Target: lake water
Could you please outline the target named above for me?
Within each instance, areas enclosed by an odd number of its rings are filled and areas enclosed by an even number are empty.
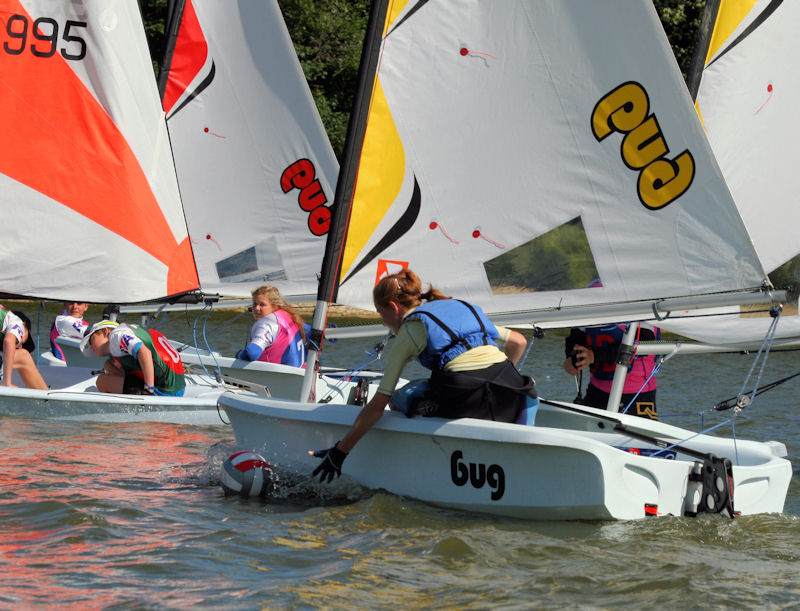
[[[786,443],[795,470],[784,513],[728,519],[717,516],[651,519],[629,522],[525,522],[445,510],[379,491],[353,489],[338,499],[304,482],[272,502],[225,497],[219,485],[220,463],[236,448],[230,427],[198,427],[158,424],[65,423],[19,418],[0,418],[0,608],[65,607],[129,609],[198,608],[252,609],[257,608],[599,608],[800,608],[800,489],[798,482],[800,431],[795,423],[800,385],[797,377],[760,397],[735,419],[738,438],[777,439]],[[737,355],[675,357],[666,363],[659,376],[659,412],[681,426],[700,427],[698,413],[739,392],[752,357]],[[535,376],[542,397],[573,399],[575,382],[561,370],[563,334],[552,333],[535,342],[522,370]],[[230,313],[213,313],[204,328],[212,347],[228,353],[240,347],[250,321],[246,315],[229,324]],[[375,340],[354,340],[326,345],[322,359],[324,365],[350,366],[365,363]],[[800,352],[772,353],[762,383],[800,371]],[[172,314],[161,330],[174,339],[191,340],[195,314]],[[704,414],[706,426],[726,419],[730,412]],[[36,305],[25,304],[20,307],[36,322]],[[48,308],[41,317],[48,330],[54,311]],[[194,333],[202,338],[202,318]],[[100,317],[93,307],[89,320]]]

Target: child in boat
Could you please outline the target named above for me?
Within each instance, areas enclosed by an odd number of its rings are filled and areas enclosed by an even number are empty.
[[[602,326],[575,327],[565,341],[565,359],[562,366],[567,373],[576,377],[585,369],[589,368],[590,378],[585,397],[581,395],[580,379],[576,378],[579,393],[574,402],[600,409],[607,409],[611,389],[621,344],[628,327],[624,324],[611,324]],[[655,367],[655,355],[635,357],[628,370],[621,398],[621,410],[633,415],[658,420],[655,400],[656,382],[653,372]],[[639,333],[639,339],[648,341],[660,338],[660,329],[642,322]],[[598,277],[588,284],[587,288],[603,287],[603,283]]]
[[[576,376],[585,369],[589,368],[590,378],[585,396],[576,398],[576,403],[602,409],[607,409],[617,359],[624,334],[627,328],[625,324],[612,324],[604,326],[573,328],[565,341],[566,360],[562,363],[565,371],[571,375]],[[623,388],[619,410],[632,415],[657,420],[655,365],[655,355],[635,356],[630,364]],[[642,323],[640,329],[639,340],[650,341],[660,339],[660,332],[658,328]]]
[[[85,302],[66,302],[64,310],[55,317],[50,334],[50,341],[51,353],[57,358],[63,361],[66,361],[63,351],[56,341],[57,337],[63,337],[82,338],[89,325],[83,318],[89,304]]]
[[[103,373],[97,377],[97,387],[100,392],[131,394],[150,394],[160,396],[182,396],[185,388],[184,368],[179,354],[163,334],[155,330],[132,326],[107,320],[101,320],[91,326],[81,342],[81,351],[86,356],[111,356],[104,365]]]
[[[15,313],[0,305],[0,332],[3,336],[2,357],[2,386],[10,387],[15,386],[12,382],[13,371],[17,371],[26,387],[47,391],[48,387],[37,368],[31,354],[35,349],[35,345],[30,335],[30,323],[22,313]]]
[[[383,278],[373,289],[374,304],[384,324],[396,333],[377,393],[362,409],[348,433],[330,449],[309,453],[323,459],[312,475],[320,475],[320,481],[330,481],[341,473],[341,466],[348,453],[382,416],[405,365],[416,357],[424,367],[432,370],[425,401],[427,410],[421,415],[449,418],[469,417],[506,422],[516,422],[526,404],[526,397],[536,397],[533,379],[520,374],[515,366],[524,353],[527,342],[522,334],[503,327],[496,327],[477,306],[447,297],[431,287],[423,294],[420,279],[410,269]]]
[[[252,311],[255,322],[251,328],[247,346],[237,354],[237,358],[250,361],[263,361],[299,367],[304,367],[306,358],[304,322],[291,306],[283,300],[277,288],[269,285],[264,285],[252,290]]]

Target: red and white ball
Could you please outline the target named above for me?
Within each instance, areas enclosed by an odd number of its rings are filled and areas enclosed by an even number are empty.
[[[273,485],[271,468],[264,458],[258,454],[248,451],[240,451],[233,454],[222,463],[221,483],[226,495],[239,495],[243,497],[265,497],[271,490]]]

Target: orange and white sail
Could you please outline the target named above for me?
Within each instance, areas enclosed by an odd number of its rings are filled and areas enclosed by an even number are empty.
[[[543,311],[744,290],[759,287],[766,277],[713,156],[651,1],[536,0],[427,2],[413,0],[390,2],[372,94],[343,259],[338,302],[371,307],[371,290],[380,276],[408,266],[443,293],[474,301],[491,314]],[[582,239],[586,244],[588,277],[572,278],[576,260],[566,267],[550,255],[561,255]],[[652,316],[651,303],[626,316]],[[601,288],[585,288],[595,275],[603,281]]]
[[[203,290],[230,296],[248,296],[254,287],[266,283],[277,286],[284,296],[315,295],[328,228],[338,166],[276,1],[250,1],[186,0],[171,4],[171,39],[160,82],[184,207]]]
[[[4,138],[0,153],[0,203],[4,228],[0,242],[0,292],[50,299],[127,303],[161,298],[197,289],[199,283],[181,203],[164,119],[137,1],[127,0],[53,2],[48,0],[5,0],[0,7],[0,130]]]

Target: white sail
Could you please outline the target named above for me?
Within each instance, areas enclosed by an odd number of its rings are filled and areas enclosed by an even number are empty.
[[[796,167],[796,134],[800,133],[800,120],[795,105],[800,93],[800,72],[796,66],[800,57],[795,32],[800,21],[800,5],[796,2],[763,2],[722,2],[697,97],[698,110],[704,122],[708,138],[723,174],[765,268],[770,272],[800,253],[800,240],[797,236],[797,228],[800,224],[800,174]]]
[[[519,1],[498,3],[464,0],[448,2],[394,2],[386,29],[360,165],[343,264],[339,302],[371,308],[371,289],[382,274],[406,265],[443,292],[473,301],[491,313],[702,294],[760,286],[766,277],[718,169],[653,6],[650,2]],[[576,279],[564,274],[550,285],[527,283],[524,269],[558,271],[558,262],[536,258],[536,242],[560,227],[571,227],[588,242],[591,275]],[[602,288],[583,289],[596,274],[602,281]]]
[[[800,253],[800,241],[797,237],[797,229],[800,224],[800,175],[796,168],[796,134],[800,132],[800,119],[794,106],[800,92],[800,74],[796,65],[800,58],[795,31],[800,21],[800,4],[793,2],[723,0],[719,7],[705,60],[697,96],[697,107],[718,163],[761,261],[767,271],[772,271]],[[754,342],[763,338],[772,320],[768,316],[741,318],[737,310],[730,315],[713,319],[664,322],[665,328],[699,340],[713,343]],[[800,316],[783,316],[777,328],[776,338],[800,338]]]
[[[284,295],[315,294],[325,241],[338,166],[276,2],[219,2],[215,0],[186,0],[173,51],[168,60],[168,80],[163,85],[163,97],[185,211],[203,290],[230,296],[248,296],[254,287],[264,283],[276,285]]]
[[[195,289],[199,285],[180,200],[165,125],[137,3],[132,1],[84,2],[55,2],[43,0],[8,0],[0,8],[5,40],[0,52],[0,130],[4,136],[0,154],[0,204],[5,228],[0,246],[0,291],[25,296],[65,300],[133,302],[159,298]]]

